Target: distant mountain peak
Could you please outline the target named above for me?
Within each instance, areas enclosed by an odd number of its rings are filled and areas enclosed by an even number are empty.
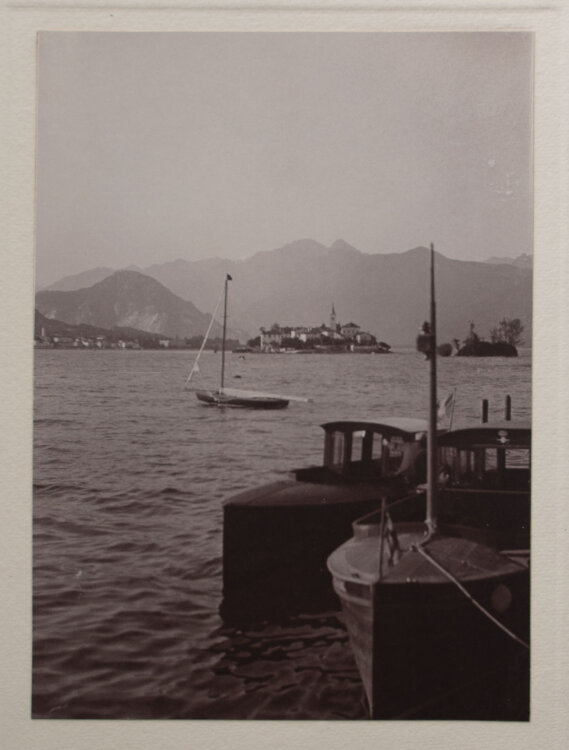
[[[330,251],[336,253],[356,253],[361,256],[362,252],[341,238],[334,241],[330,247]]]
[[[295,257],[304,254],[310,254],[314,256],[323,256],[327,254],[329,250],[325,245],[315,240],[308,238],[303,238],[291,242],[276,249],[261,251],[255,254],[252,258],[267,257],[273,256],[280,257]]]
[[[486,263],[495,265],[499,264],[512,265],[521,268],[531,269],[533,265],[533,255],[524,253],[516,257],[491,257],[487,259]]]
[[[309,238],[301,238],[288,243],[280,248],[278,249],[282,250],[299,249],[303,249],[309,247],[320,250],[326,249],[323,244],[313,239]]]
[[[143,286],[150,287],[163,287],[164,293],[171,294],[173,293],[158,281],[152,277],[145,274],[141,271],[130,268],[116,271],[95,284],[91,287],[100,289],[109,288],[113,288],[118,286],[127,287],[139,287]]]
[[[103,283],[109,279],[114,278],[135,278],[141,276],[145,276],[142,270],[134,267],[130,267],[128,268],[120,269],[116,271],[110,276],[100,282]],[[151,277],[146,276],[147,279]]]

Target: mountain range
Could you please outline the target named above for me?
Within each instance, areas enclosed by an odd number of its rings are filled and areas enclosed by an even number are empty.
[[[340,323],[355,322],[363,329],[392,344],[411,344],[421,323],[429,315],[428,250],[422,247],[396,254],[365,254],[340,239],[330,247],[306,238],[271,251],[264,251],[244,260],[211,259],[195,261],[180,260],[150,266],[139,271],[97,268],[62,280],[36,294],[36,307],[45,315],[73,323],[84,322],[104,326],[130,326],[170,336],[191,336],[204,333],[221,291],[226,274],[230,273],[229,316],[232,335],[243,341],[258,334],[260,326],[269,328],[272,324],[316,326],[328,322],[333,304]],[[522,319],[526,343],[531,340],[532,272],[525,262],[517,264],[514,259],[494,259],[486,263],[451,259],[436,253],[436,264],[439,341],[465,337],[472,319],[479,335],[483,337],[504,317]],[[215,326],[212,335],[219,335],[220,328]]]

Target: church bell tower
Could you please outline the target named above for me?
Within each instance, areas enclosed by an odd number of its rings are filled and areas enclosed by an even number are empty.
[[[336,328],[336,314],[334,306],[334,304],[332,304],[332,308],[330,316],[330,329],[334,330],[335,332]]]

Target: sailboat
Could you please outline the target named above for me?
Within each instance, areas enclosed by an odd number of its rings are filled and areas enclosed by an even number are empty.
[[[224,303],[223,326],[221,358],[221,372],[220,385],[218,390],[199,389],[195,391],[197,399],[201,402],[211,406],[262,409],[279,409],[286,408],[291,400],[306,401],[310,399],[254,391],[229,388],[225,386],[226,337],[227,329],[227,309],[228,285],[232,278],[228,273],[225,279],[223,295]],[[221,296],[212,315],[209,326],[197,356],[186,381],[186,388],[189,388],[189,384],[193,375],[199,371],[199,360],[204,349],[221,301]]]
[[[436,313],[434,291],[434,250],[431,244],[431,322],[424,325],[416,346],[430,361],[426,510],[423,522],[393,522],[386,507],[353,523],[354,536],[332,553],[327,562],[342,609],[349,638],[366,695],[370,718],[473,719],[527,720],[529,716],[529,469],[509,469],[506,453],[529,449],[529,429],[509,423],[494,428],[488,425],[447,433],[441,440],[445,449],[456,448],[456,469],[473,468],[482,480],[498,472],[504,484],[487,487],[464,483],[445,493],[444,512],[439,519],[437,509]],[[492,444],[496,462],[485,468],[483,448]],[[508,488],[508,472],[518,477]],[[472,458],[471,467],[462,466],[467,455]],[[514,487],[527,479],[527,487]]]

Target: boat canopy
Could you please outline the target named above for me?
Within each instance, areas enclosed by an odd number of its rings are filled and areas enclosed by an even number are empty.
[[[466,489],[487,489],[529,492],[531,477],[531,428],[528,422],[506,422],[486,423],[462,429],[453,430],[438,438],[439,460],[449,478],[451,487]]]
[[[397,436],[407,440],[415,440],[418,434],[426,433],[427,429],[427,423],[426,419],[399,417],[385,417],[381,421],[369,420],[339,420],[322,424],[323,429],[327,432],[340,432],[351,433],[361,431],[379,433],[385,437],[389,438]]]
[[[508,448],[529,448],[531,444],[531,426],[529,422],[504,421],[502,422],[485,423],[474,426],[450,431],[438,437],[438,446],[443,447],[453,447],[463,450],[479,447]]]
[[[324,467],[338,475],[349,477],[361,477],[365,474],[372,474],[377,478],[392,475],[401,465],[404,444],[417,443],[426,433],[427,425],[425,420],[406,418],[386,418],[380,422],[368,420],[340,420],[321,425],[325,431]]]

